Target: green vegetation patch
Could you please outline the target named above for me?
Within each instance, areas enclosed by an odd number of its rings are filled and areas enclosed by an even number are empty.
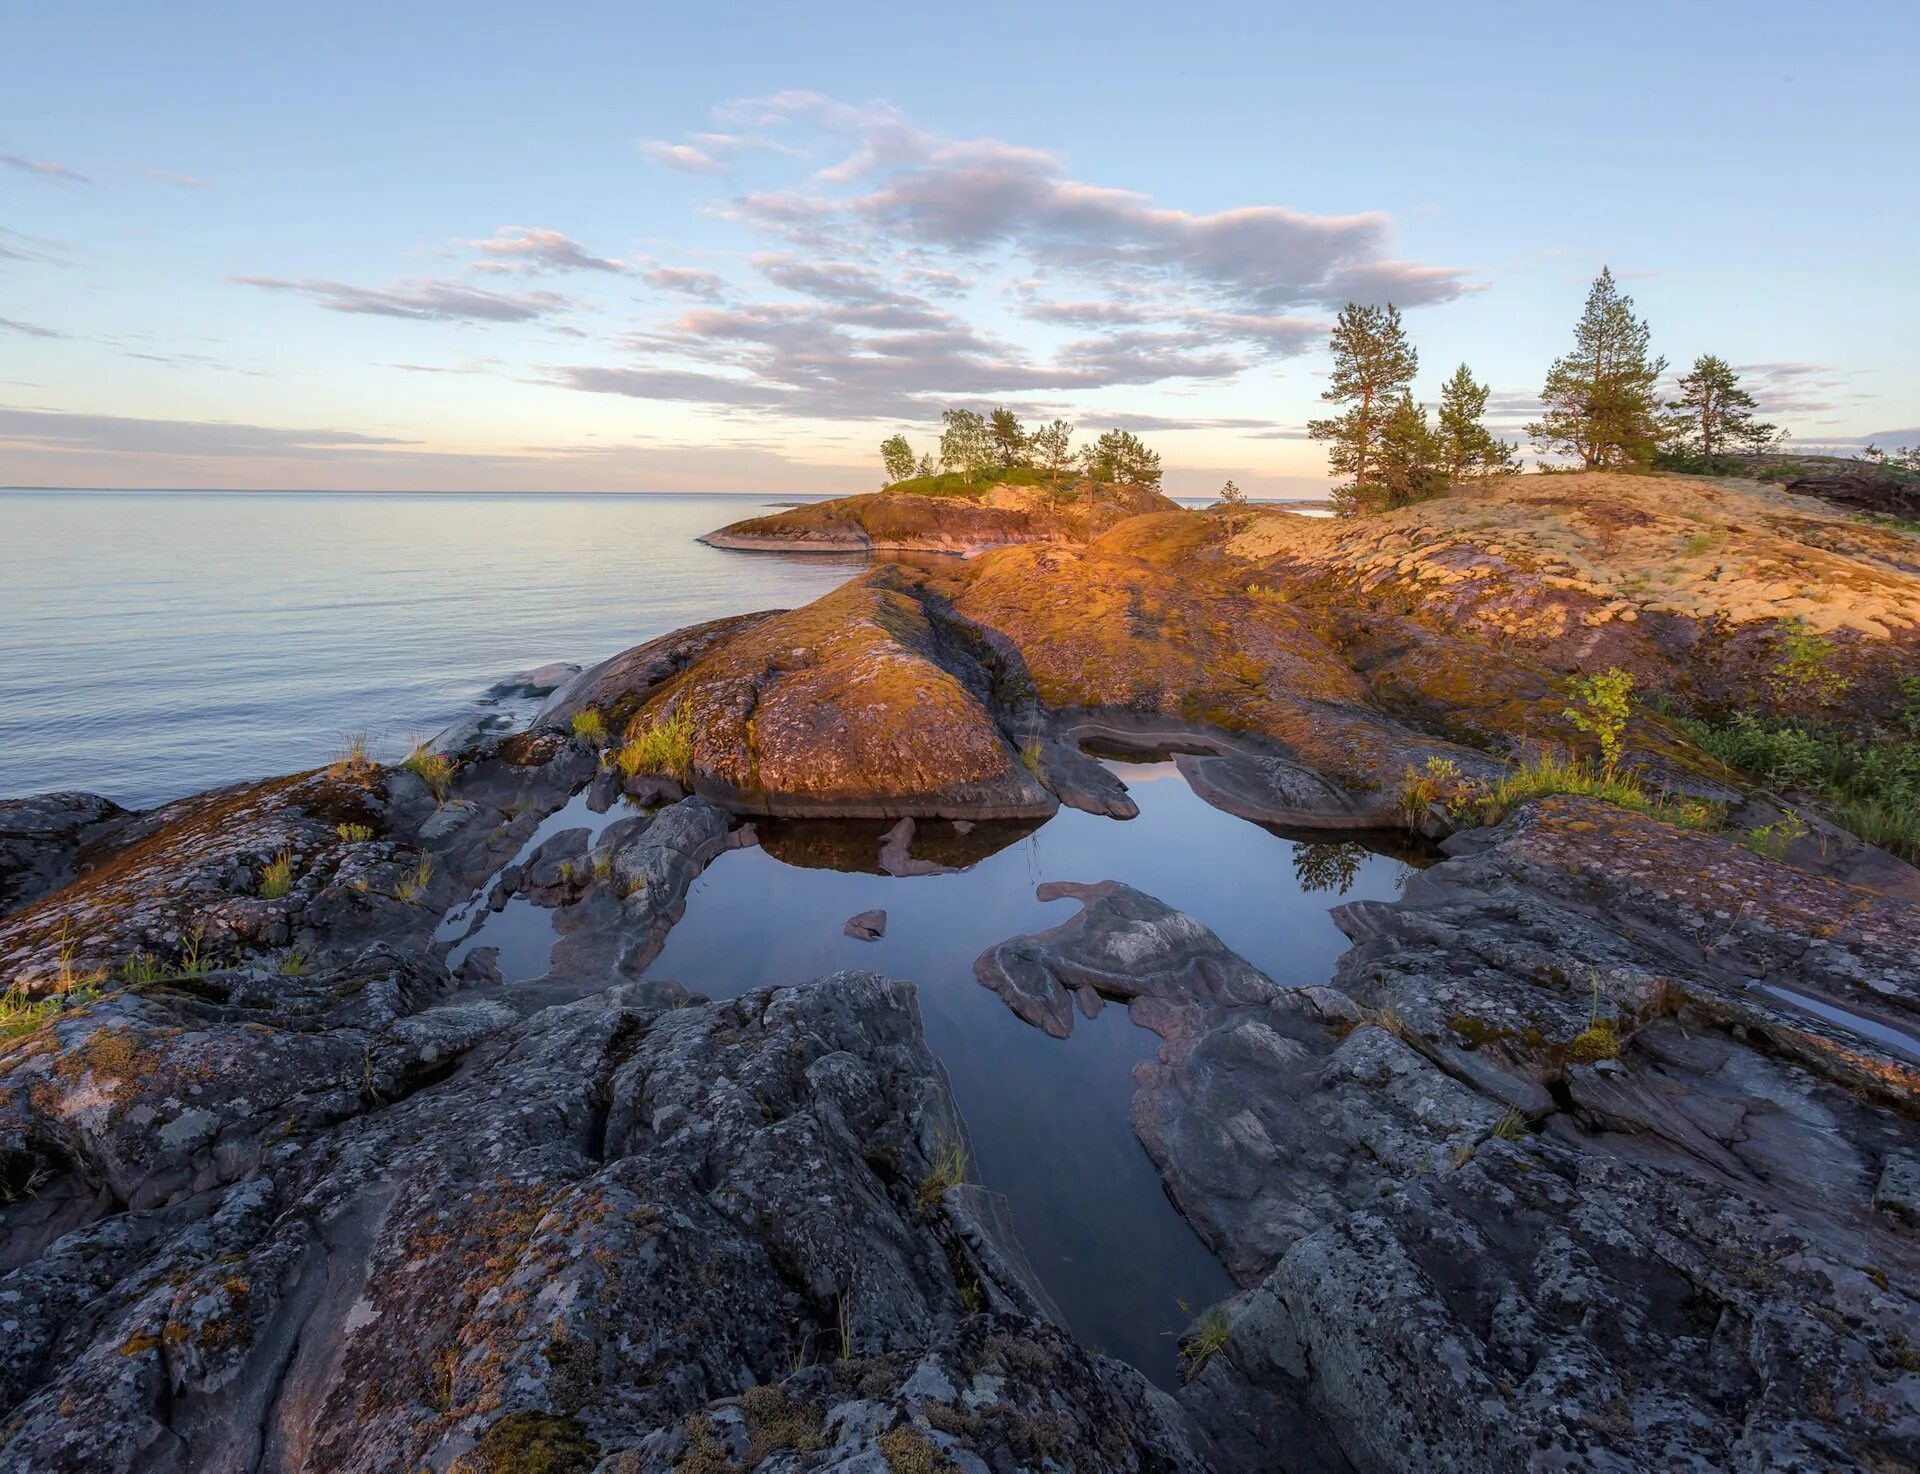
[[[513,1412],[492,1425],[473,1448],[455,1467],[463,1474],[583,1474],[599,1460],[600,1448],[576,1419],[535,1412]]]
[[[1818,798],[1833,820],[1865,840],[1911,861],[1920,861],[1920,676],[1902,682],[1908,697],[1902,732],[1883,731],[1864,741],[1799,722],[1770,720],[1745,712],[1721,722],[1681,717],[1678,724],[1699,747],[1724,763],[1775,789],[1805,791]]]

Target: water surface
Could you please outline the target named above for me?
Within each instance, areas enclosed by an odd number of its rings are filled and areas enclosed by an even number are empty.
[[[972,973],[973,960],[994,943],[1065,922],[1079,903],[1034,899],[1041,882],[1120,880],[1200,918],[1237,951],[1284,985],[1324,981],[1348,944],[1327,913],[1337,898],[1393,898],[1408,871],[1403,862],[1352,843],[1312,844],[1290,840],[1212,808],[1194,796],[1171,763],[1110,763],[1140,805],[1139,817],[1124,822],[1068,809],[1037,829],[985,825],[962,838],[944,824],[926,824],[915,852],[930,858],[972,852],[970,867],[950,875],[898,878],[874,872],[883,824],[762,823],[763,845],[723,853],[700,877],[649,974],[718,998],[856,967],[916,981],[927,1040],[945,1067],[972,1137],[972,1175],[1009,1198],[1019,1239],[1078,1337],[1172,1385],[1176,1375],[1176,1333],[1199,1311],[1230,1293],[1228,1276],[1171,1204],[1129,1124],[1134,1067],[1157,1052],[1160,1041],[1110,1005],[1061,1042],[1020,1021]],[[508,981],[537,978],[556,937],[550,912],[517,898],[464,939],[460,948],[496,946]],[[848,917],[875,907],[887,911],[886,936],[866,943],[843,934]],[[550,819],[541,832],[608,822],[576,800],[570,817]],[[467,917],[453,917],[447,935],[465,933]]]
[[[0,799],[55,789],[88,789],[139,807],[226,782],[301,769],[330,760],[348,732],[371,732],[379,755],[390,756],[473,710],[476,697],[503,674],[558,659],[589,663],[688,623],[750,610],[804,604],[867,565],[863,555],[732,555],[694,542],[699,533],[766,509],[767,500],[739,495],[519,495],[0,491]]]

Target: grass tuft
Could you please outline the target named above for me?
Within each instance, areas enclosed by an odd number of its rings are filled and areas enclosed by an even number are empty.
[[[1720,806],[1697,800],[1651,794],[1630,770],[1609,771],[1559,754],[1545,753],[1530,757],[1503,776],[1479,802],[1479,817],[1484,824],[1497,823],[1522,802],[1539,796],[1568,795],[1592,797],[1687,829],[1710,830],[1719,827],[1724,816]]]
[[[370,841],[374,836],[374,831],[370,826],[360,823],[339,823],[335,831],[338,839],[344,843],[352,844]]]
[[[293,862],[290,850],[284,850],[262,869],[258,885],[258,894],[262,899],[275,900],[283,898],[290,892],[293,882]]]
[[[927,1212],[937,1205],[949,1189],[964,1182],[967,1164],[966,1154],[961,1144],[956,1141],[946,1145],[919,1187],[918,1200],[921,1210]]]
[[[69,1007],[79,1007],[100,997],[98,988],[89,984],[67,992],[53,994],[36,1000],[28,996],[24,985],[16,984],[0,994],[0,1041],[9,1041],[31,1032]]]
[[[572,715],[570,726],[574,736],[597,748],[604,746],[607,740],[608,730],[602,713],[596,708],[585,708]]]
[[[415,747],[403,762],[402,767],[417,774],[426,784],[437,801],[445,802],[455,765],[452,758],[444,754],[430,751],[424,744]]]
[[[666,774],[684,785],[691,776],[693,761],[693,727],[690,713],[678,706],[671,715],[655,719],[631,737],[615,754],[615,762],[623,776],[630,778],[640,774]]]
[[[407,904],[416,904],[425,896],[433,874],[433,862],[431,857],[423,856],[414,872],[402,880],[394,892],[396,898]]]
[[[337,753],[332,765],[333,772],[343,776],[349,776],[370,770],[376,766],[371,756],[371,743],[368,734],[360,731],[344,735],[341,750]]]
[[[1215,1306],[1199,1317],[1181,1337],[1179,1348],[1183,1381],[1190,1382],[1197,1377],[1211,1359],[1225,1349],[1230,1337],[1230,1326],[1224,1306]]]

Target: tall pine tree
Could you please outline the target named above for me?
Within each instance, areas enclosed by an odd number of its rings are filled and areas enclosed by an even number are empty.
[[[1644,320],[1634,315],[1632,299],[1621,293],[1607,267],[1592,286],[1576,330],[1575,351],[1557,360],[1550,369],[1540,396],[1546,408],[1542,418],[1526,427],[1537,449],[1577,457],[1585,468],[1648,466],[1660,441],[1655,386],[1666,365],[1665,359],[1649,356],[1650,331]]]
[[[1329,469],[1350,479],[1333,493],[1336,511],[1349,516],[1382,503],[1380,441],[1399,398],[1407,392],[1418,367],[1417,353],[1405,336],[1397,308],[1349,304],[1340,312],[1330,343],[1335,366],[1322,400],[1349,406],[1341,416],[1310,421],[1309,437],[1329,442]]]
[[[1393,510],[1445,492],[1448,481],[1440,442],[1431,429],[1424,406],[1418,405],[1405,389],[1390,407],[1383,425],[1378,450],[1378,480],[1363,496],[1362,509]]]
[[[1704,470],[1713,470],[1715,458],[1733,450],[1760,450],[1778,437],[1778,427],[1757,420],[1754,397],[1740,386],[1738,373],[1725,361],[1714,355],[1701,355],[1678,381],[1681,397],[1667,402],[1666,436],[1670,460],[1681,466],[1697,465]]]
[[[1483,424],[1490,387],[1476,382],[1468,366],[1463,362],[1443,387],[1436,423],[1440,457],[1451,483],[1474,477],[1512,472],[1516,469],[1513,446],[1494,437]]]

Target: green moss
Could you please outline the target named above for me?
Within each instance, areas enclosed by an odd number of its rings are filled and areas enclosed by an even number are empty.
[[[885,1433],[878,1441],[892,1474],[946,1474],[955,1467],[923,1432],[904,1424]]]
[[[750,1444],[747,1464],[754,1466],[779,1449],[792,1448],[806,1454],[824,1448],[827,1442],[821,1430],[822,1418],[819,1407],[792,1402],[781,1388],[760,1385],[742,1394],[739,1401],[746,1420]]]
[[[1611,1022],[1600,1020],[1591,1024],[1566,1044],[1565,1057],[1571,1063],[1592,1063],[1602,1060],[1619,1058],[1622,1046]]]
[[[474,1448],[453,1466],[459,1474],[584,1474],[598,1462],[600,1449],[577,1420],[536,1412],[516,1412],[499,1419],[484,1433]]]

